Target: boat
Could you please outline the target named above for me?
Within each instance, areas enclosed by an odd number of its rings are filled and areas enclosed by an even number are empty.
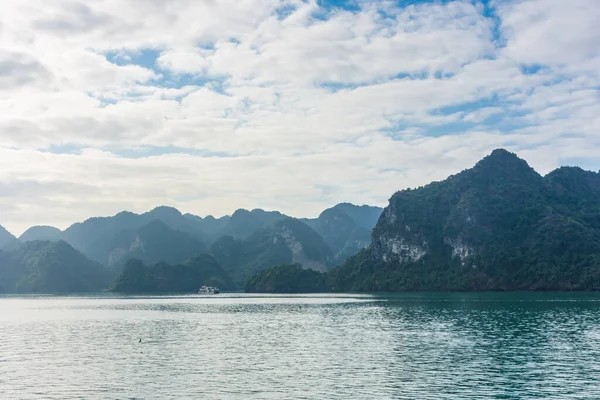
[[[206,286],[204,285],[198,290],[198,294],[219,294],[220,292],[218,288],[214,287]]]

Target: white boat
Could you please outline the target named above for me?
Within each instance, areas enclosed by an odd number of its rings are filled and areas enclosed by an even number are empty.
[[[200,289],[199,288],[198,294],[219,294],[219,289],[215,287],[212,287],[203,285]]]

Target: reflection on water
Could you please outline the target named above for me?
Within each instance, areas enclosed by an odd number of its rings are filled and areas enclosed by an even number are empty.
[[[389,296],[349,295],[299,296],[249,296],[245,295],[125,298],[111,297],[0,297],[0,399],[42,398],[50,399],[109,398],[179,399],[208,397],[222,399],[354,399],[387,398],[451,399],[528,398],[555,399],[600,398],[600,294],[417,294]]]

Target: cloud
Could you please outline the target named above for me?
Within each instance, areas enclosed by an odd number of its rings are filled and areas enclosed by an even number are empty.
[[[0,51],[0,89],[4,90],[9,89],[18,88],[22,86],[38,82],[42,83],[48,80],[49,76],[49,72],[36,60],[29,57],[25,54],[13,52],[8,52]]]
[[[567,2],[560,0],[532,0],[530,1],[520,1],[498,2],[497,12],[501,20],[501,28],[507,44],[503,51],[508,56],[524,64],[543,65],[553,67],[564,67],[568,69],[576,69],[589,66],[590,61],[594,64],[599,61],[600,51],[598,44],[598,38],[600,34],[600,27],[597,22],[600,18],[600,10],[595,0],[572,0]]]
[[[500,107],[483,107],[471,112],[463,117],[463,120],[469,122],[479,123],[484,121],[490,117],[496,115],[500,114],[504,112],[504,108]]]
[[[338,201],[381,204],[397,189],[421,185],[466,168],[495,147],[506,147],[530,159],[539,172],[546,172],[567,160],[586,159],[590,165],[599,165],[600,97],[599,9],[593,0],[542,0],[414,2],[410,5],[372,1],[358,2],[351,7],[325,2],[290,0],[199,1],[185,0],[122,0],[80,1],[7,0],[0,4],[0,223],[18,232],[36,223],[64,226],[92,215],[109,215],[124,209],[143,211],[160,204],[170,204],[195,214],[226,214],[238,207],[279,209],[296,216],[313,215]]]

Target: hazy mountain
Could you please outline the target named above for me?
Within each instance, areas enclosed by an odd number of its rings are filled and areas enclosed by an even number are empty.
[[[219,237],[226,235],[239,239],[244,239],[248,237],[258,230],[268,226],[276,222],[284,219],[288,217],[276,211],[265,211],[261,209],[255,209],[251,211],[243,209],[237,209],[228,220],[226,226],[219,232]]]
[[[366,228],[372,230],[376,224],[384,208],[372,206],[366,205],[359,206],[349,203],[341,203],[333,207],[334,209],[339,210],[345,213],[352,218],[356,225],[360,227]]]
[[[369,245],[371,238],[371,232],[383,210],[382,208],[369,206],[357,206],[347,203],[342,203],[324,211],[315,219],[303,219],[302,221],[314,229],[317,233],[321,235],[325,241],[330,247],[334,254],[334,263],[339,264]]]
[[[146,266],[140,260],[134,259],[128,261],[122,273],[112,285],[111,290],[116,292],[133,293],[175,293],[179,292],[196,293],[202,285],[215,286],[223,290],[233,289],[233,285],[230,278],[215,259],[207,254],[203,254],[181,264],[171,265],[164,263],[159,263],[152,266]]]
[[[223,231],[227,225],[228,221],[230,220],[230,216],[225,216],[218,218],[209,215],[209,216],[203,218],[195,215],[189,214],[184,214],[184,217],[198,224],[201,228],[205,235],[209,240],[214,236]]]
[[[230,236],[222,237],[211,246],[210,251],[229,273],[238,287],[243,287],[249,277],[263,269],[277,265],[295,263],[314,270],[325,271],[332,265],[333,255],[331,250],[320,235],[311,228],[299,220],[291,218],[285,218],[256,231],[244,240],[236,239]]]
[[[172,207],[160,206],[146,213],[140,215],[141,224],[145,225],[155,220],[163,221],[167,225],[175,230],[187,233],[199,240],[203,242],[206,238],[207,232],[210,229],[205,229],[202,223],[199,223],[185,216],[178,210]]]
[[[52,240],[64,240],[90,258],[119,271],[130,258],[137,258],[146,264],[153,265],[161,261],[170,264],[178,264],[207,250],[207,246],[213,244],[215,255],[235,278],[237,284],[242,287],[248,277],[258,270],[284,263],[300,263],[307,268],[322,270],[339,263],[368,245],[374,216],[382,210],[376,207],[360,206],[343,203],[324,211],[319,218],[303,220],[306,224],[276,211],[238,209],[230,216],[216,218],[209,216],[204,218],[189,214],[182,215],[176,208],[162,206],[145,213],[137,214],[125,211],[110,217],[95,217],[72,225],[62,232],[52,227],[32,227],[22,235],[23,241],[39,239]],[[231,254],[220,251],[221,247],[229,249]],[[12,243],[19,243],[14,237]]]
[[[87,253],[88,247],[99,240],[113,237],[123,230],[136,229],[143,225],[143,221],[141,220],[139,215],[129,212],[123,211],[111,217],[94,217],[81,222],[76,223],[65,229],[62,235],[62,239],[66,241],[75,248],[83,252]]]
[[[154,220],[134,230],[126,229],[109,238],[102,237],[87,247],[87,252],[91,258],[108,266],[123,266],[128,259],[135,258],[147,264],[154,264],[160,262],[175,264],[180,263],[202,253],[206,252],[206,246],[191,234],[173,229],[166,223],[161,220]]]
[[[329,274],[330,284],[337,290],[390,291],[403,290],[576,290],[600,288],[600,174],[575,168],[562,168],[542,177],[515,155],[504,150],[496,150],[475,166],[441,182],[435,182],[417,189],[400,191],[393,195],[374,229],[372,244]]]
[[[11,252],[0,252],[0,291],[12,293],[58,293],[91,292],[99,291],[107,287],[110,281],[110,273],[101,265],[88,259],[82,254],[63,241],[52,242],[46,241],[29,241]]]
[[[33,241],[37,240],[44,241],[56,241],[61,239],[62,235],[62,231],[54,227],[50,226],[33,226],[24,232],[18,239],[22,242]]]
[[[7,250],[12,250],[18,247],[20,244],[19,240],[2,226],[0,226],[0,249]]]
[[[176,208],[161,206],[142,214],[137,214],[125,211],[110,217],[94,217],[72,225],[62,233],[61,238],[69,243],[74,247],[83,252],[97,258],[95,247],[99,241],[108,241],[123,231],[133,231],[155,220],[160,220],[174,230],[187,233],[203,243],[210,243],[224,235],[231,235],[237,238],[245,238],[255,231],[285,217],[277,212],[268,212],[261,210],[238,210],[230,217],[222,217],[218,219],[211,216],[203,218],[189,214],[183,215]]]

